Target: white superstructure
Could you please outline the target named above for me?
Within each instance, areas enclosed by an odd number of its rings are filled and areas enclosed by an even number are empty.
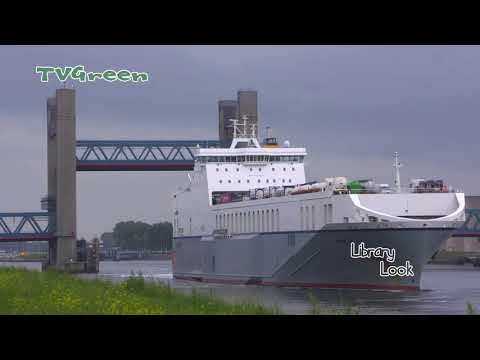
[[[370,180],[365,182],[362,189],[349,188],[346,177],[331,177],[318,182],[305,183],[304,159],[307,154],[306,149],[302,147],[280,147],[272,137],[261,145],[255,137],[248,136],[245,129],[241,130],[236,119],[234,123],[235,135],[230,148],[219,148],[197,149],[195,169],[190,175],[187,187],[175,195],[174,236],[199,236],[210,235],[218,229],[230,234],[264,232],[319,230],[330,223],[352,223],[409,221],[413,224],[422,220],[463,221],[464,195],[441,188],[425,191],[415,191],[416,187],[401,192],[398,156],[395,157],[396,185],[393,192],[384,184],[376,185]]]

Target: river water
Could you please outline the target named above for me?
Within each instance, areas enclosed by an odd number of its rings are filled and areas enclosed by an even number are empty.
[[[320,305],[333,309],[346,305],[356,307],[360,314],[465,314],[467,302],[473,303],[480,312],[480,268],[469,265],[458,266],[428,265],[423,274],[421,285],[422,290],[414,292],[361,290],[319,289],[282,288],[248,285],[205,284],[194,282],[176,280],[172,279],[171,266],[170,261],[105,261],[100,263],[100,272],[96,275],[86,274],[81,277],[96,277],[116,281],[121,281],[129,277],[132,271],[136,273],[140,272],[151,281],[160,281],[170,283],[172,287],[184,292],[190,292],[193,287],[202,292],[212,292],[228,301],[252,300],[267,305],[278,305],[285,314],[308,314],[312,308],[309,298],[309,292],[313,293]],[[33,269],[41,269],[40,263],[0,263],[0,266],[21,266]]]

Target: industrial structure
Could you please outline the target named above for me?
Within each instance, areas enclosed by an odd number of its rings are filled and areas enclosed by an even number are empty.
[[[247,119],[247,128],[251,129],[254,124],[256,131],[256,136],[258,139],[258,96],[257,91],[251,90],[239,90],[237,93],[237,100],[219,100],[218,103],[219,125],[219,139],[224,147],[229,147],[233,139],[233,128],[230,119],[242,119],[245,115]]]

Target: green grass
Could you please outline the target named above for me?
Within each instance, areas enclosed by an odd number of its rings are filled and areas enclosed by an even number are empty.
[[[466,314],[469,315],[478,315],[476,308],[472,303],[468,302],[467,301]]]
[[[68,274],[51,271],[43,272],[12,268],[0,268],[0,314],[130,314],[256,314],[260,315],[279,314],[280,310],[276,307],[270,309],[259,303],[243,302],[230,304],[214,296],[212,291],[209,295],[202,295],[193,289],[191,294],[185,294],[174,290],[165,284],[146,282],[142,276],[132,276],[124,282],[116,283],[99,280],[84,280]]]

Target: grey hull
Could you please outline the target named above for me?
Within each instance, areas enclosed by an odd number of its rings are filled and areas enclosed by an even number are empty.
[[[216,239],[212,237],[186,237],[176,238],[174,278],[210,282],[283,286],[309,287],[414,290],[420,287],[421,274],[424,266],[455,229],[446,227],[412,228],[364,228],[352,230],[346,227],[338,226],[315,231],[239,234],[229,238]],[[383,247],[397,250],[395,261],[391,263],[384,259],[374,258],[351,258],[351,242],[357,247],[362,242],[369,248]],[[380,276],[380,263],[383,259],[384,268],[391,266],[404,266],[408,260],[413,268],[413,276]]]

